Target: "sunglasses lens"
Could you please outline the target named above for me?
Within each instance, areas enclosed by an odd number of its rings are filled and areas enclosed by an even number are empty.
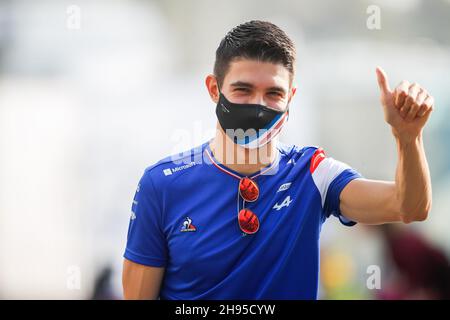
[[[238,216],[239,224],[239,225],[242,231],[248,234],[252,234],[257,232],[259,228],[259,222],[258,218],[251,210],[247,209],[241,209]]]
[[[255,181],[247,177],[245,177],[240,180],[239,186],[239,190],[240,194],[245,201],[251,202],[256,201],[259,195],[259,189]]]

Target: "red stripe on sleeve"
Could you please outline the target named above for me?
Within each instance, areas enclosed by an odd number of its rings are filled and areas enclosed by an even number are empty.
[[[312,157],[311,156],[310,170],[311,174],[314,172],[320,163],[321,161],[325,159],[325,153],[323,149],[319,147],[314,153]]]

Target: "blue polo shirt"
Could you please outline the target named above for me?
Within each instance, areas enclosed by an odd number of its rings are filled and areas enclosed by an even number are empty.
[[[166,268],[159,296],[163,299],[317,299],[319,279],[319,237],[322,225],[329,216],[336,216],[343,224],[351,226],[355,223],[342,216],[339,207],[339,197],[342,190],[351,180],[362,177],[359,173],[344,163],[326,156],[321,148],[311,146],[303,147],[278,143],[276,158],[272,164],[249,176],[257,182],[260,192],[258,200],[244,205],[257,215],[260,222],[260,228],[255,234],[247,235],[240,230],[237,216],[244,203],[238,192],[239,179],[244,176],[224,166],[215,159],[208,142],[176,156],[168,157],[147,168],[139,182],[134,198],[124,258],[143,265]]]

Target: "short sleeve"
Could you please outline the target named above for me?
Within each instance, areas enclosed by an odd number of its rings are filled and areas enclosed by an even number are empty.
[[[157,267],[162,267],[166,266],[167,260],[167,248],[165,236],[163,232],[162,217],[162,212],[158,202],[157,195],[152,180],[148,174],[144,174],[140,181],[136,190],[131,209],[131,217],[128,230],[127,241],[124,257],[129,260],[140,264]]]
[[[324,205],[324,210],[328,217],[331,215],[338,217],[342,224],[349,226],[355,225],[356,223],[346,218],[341,214],[340,207],[340,196],[341,192],[348,183],[354,179],[363,177],[355,170],[351,168],[345,169],[333,179],[328,188]],[[332,161],[338,161],[333,159],[331,157]]]
[[[350,220],[343,216],[340,210],[340,195],[345,186],[354,179],[363,177],[359,172],[345,163],[334,159],[330,157],[326,157],[323,149],[318,148],[315,152],[311,159],[311,165],[310,169],[315,184],[320,192],[324,216],[323,219],[324,220],[332,215],[338,218],[343,225],[352,226],[356,224],[356,222]]]

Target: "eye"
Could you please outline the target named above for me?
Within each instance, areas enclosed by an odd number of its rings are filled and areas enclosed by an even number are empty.
[[[250,90],[247,88],[237,88],[233,91],[245,92],[249,92]]]
[[[282,97],[282,94],[281,93],[277,91],[272,91],[274,92],[269,92],[268,94],[275,97]]]

